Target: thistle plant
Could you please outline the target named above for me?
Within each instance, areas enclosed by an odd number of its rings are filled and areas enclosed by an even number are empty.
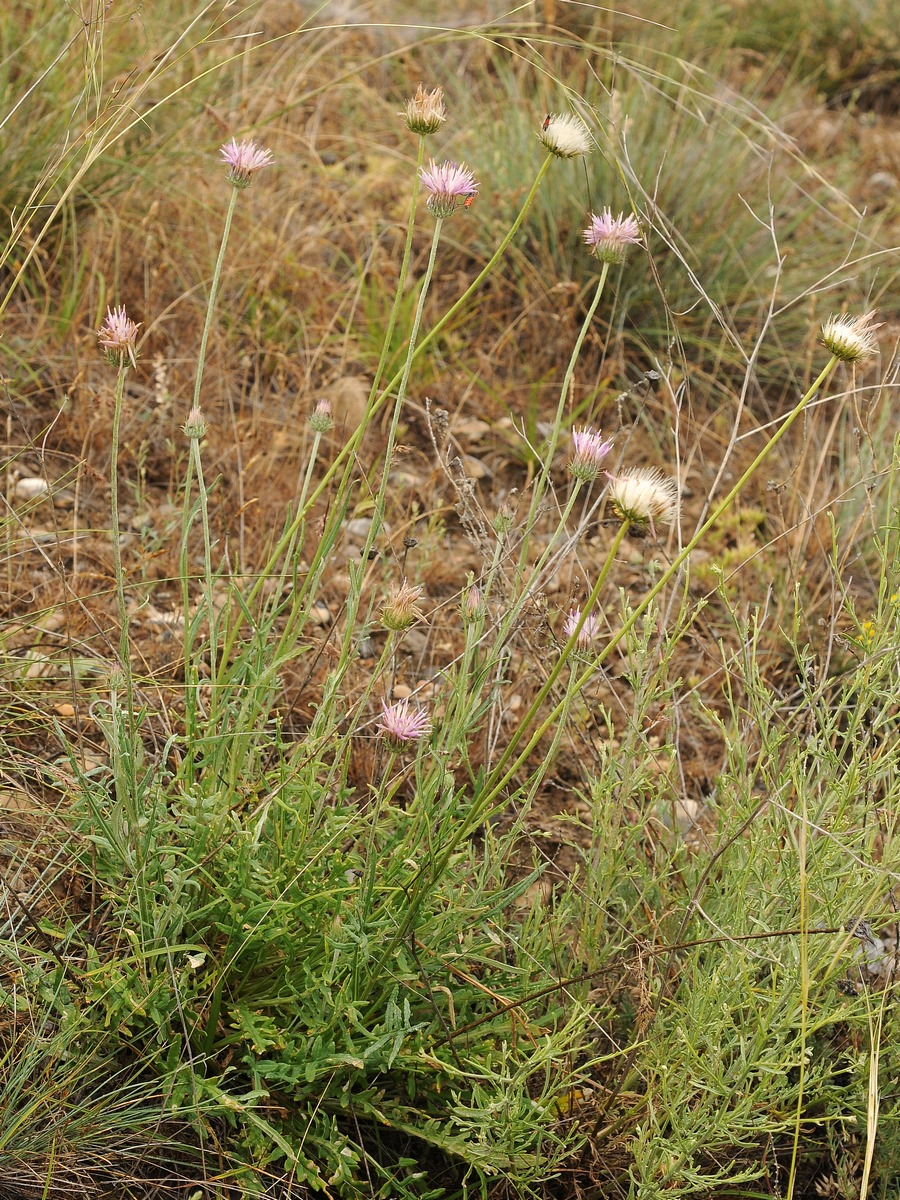
[[[134,736],[134,698],[130,654],[129,622],[124,583],[124,575],[121,553],[121,533],[119,517],[118,484],[118,463],[120,431],[125,381],[129,367],[136,366],[136,344],[139,327],[127,314],[124,306],[109,309],[97,334],[100,347],[104,350],[108,362],[117,368],[114,401],[110,459],[110,484],[111,534],[117,602],[120,629],[119,642],[119,664],[125,680],[126,714],[130,735]]]
[[[214,717],[218,703],[218,638],[217,619],[213,596],[215,573],[212,562],[212,546],[208,507],[208,495],[203,475],[200,443],[206,426],[200,419],[202,386],[208,346],[226,252],[238,196],[251,185],[256,174],[274,163],[272,152],[251,139],[239,141],[233,138],[219,149],[220,156],[227,168],[227,179],[232,187],[210,288],[196,366],[191,414],[183,430],[190,442],[189,464],[184,486],[181,549],[181,571],[184,636],[185,686],[186,717],[189,737],[193,735],[197,705],[198,676],[194,656],[194,624],[191,618],[188,559],[188,538],[192,520],[192,485],[194,476],[197,482],[203,540],[204,566],[204,607],[208,627],[211,685],[211,710]]]

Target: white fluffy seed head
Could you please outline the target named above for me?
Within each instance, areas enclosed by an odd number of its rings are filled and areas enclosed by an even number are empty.
[[[882,326],[872,322],[875,315],[874,310],[854,318],[846,316],[832,316],[823,325],[820,337],[822,343],[833,355],[846,362],[857,362],[869,357],[877,351],[878,345],[875,331]]]
[[[538,137],[546,149],[558,157],[568,159],[588,154],[593,146],[593,139],[585,123],[578,117],[571,114],[549,114],[538,133]]]
[[[655,468],[630,468],[609,479],[609,496],[616,515],[639,533],[647,529],[654,533],[657,526],[671,525],[677,516],[679,505],[679,491],[677,483]]]

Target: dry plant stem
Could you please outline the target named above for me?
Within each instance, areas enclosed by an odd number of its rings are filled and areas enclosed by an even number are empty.
[[[840,359],[834,355],[798,403],[724,498],[668,567],[585,672],[577,679],[577,691],[581,690],[595,674],[596,670],[628,634],[656,597],[678,572],[693,550],[709,530],[730,507],[735,499],[826,381]],[[558,704],[532,735],[524,748],[506,772],[501,774],[527,732],[537,710],[534,702],[513,735],[486,783],[486,795],[482,803],[485,809],[491,806],[530,755],[548,727],[559,718],[562,708]],[[539,694],[540,700],[545,697],[552,682],[552,674]],[[584,620],[593,605],[591,600],[585,605],[582,616]],[[577,636],[577,629],[570,638],[564,652]],[[621,539],[624,531],[620,528],[616,545]],[[611,562],[608,556],[605,567]]]
[[[559,440],[565,404],[572,389],[575,368],[587,333],[592,323],[604,289],[609,270],[609,263],[604,262],[592,302],[583,322],[571,354],[560,390],[560,395],[543,466],[535,484],[525,528],[519,565],[520,573],[525,567],[528,543],[528,535],[534,526],[537,516],[538,508],[547,486],[554,457]]]
[[[343,490],[353,469],[356,452],[365,434],[370,420],[387,401],[402,372],[398,372],[387,384],[379,397],[368,407],[367,416],[339,453],[309,498],[304,508],[298,512],[290,526],[279,540],[247,597],[247,606],[250,607],[258,596],[266,578],[272,574],[278,561],[290,543],[293,532],[322,494],[330,487],[339,467],[344,463],[344,475],[339,490]],[[441,330],[465,304],[493,269],[506,250],[522,223],[534,200],[541,182],[555,156],[548,154],[541,166],[518,215],[491,258],[473,282],[429,332],[421,339],[412,356],[413,360],[420,355]],[[240,623],[235,621],[233,636],[236,636]]]
[[[121,416],[128,363],[123,354],[117,375],[111,439],[110,487],[111,531],[117,602],[120,625],[119,652],[120,665],[125,682],[127,727],[130,738],[134,733],[133,694],[133,682],[131,668],[128,620],[121,552],[118,498],[118,473],[117,466],[119,447]]]
[[[867,1097],[866,1144],[864,1159],[864,1163],[859,1192],[859,1200],[867,1200],[877,1134],[880,1098],[879,1079],[880,1053],[884,1013],[890,990],[886,988],[882,991],[877,1017],[873,1019],[870,991],[866,988],[863,993],[865,997],[869,1023],[870,1047],[870,1061]]]

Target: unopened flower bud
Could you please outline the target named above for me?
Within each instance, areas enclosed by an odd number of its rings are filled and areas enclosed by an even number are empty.
[[[327,399],[320,398],[309,418],[309,424],[313,431],[317,433],[323,434],[328,432],[332,429],[334,424],[331,406]]]
[[[483,594],[478,586],[471,581],[463,593],[461,608],[463,619],[467,621],[476,621],[484,617],[486,606]]]
[[[208,424],[199,407],[194,406],[189,412],[188,417],[183,427],[183,431],[188,438],[199,439],[205,436],[208,428]]]

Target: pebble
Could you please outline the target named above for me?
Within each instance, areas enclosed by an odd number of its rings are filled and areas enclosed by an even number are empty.
[[[40,477],[23,477],[16,482],[13,489],[13,498],[21,500],[28,500],[49,493],[49,485],[46,480]]]

